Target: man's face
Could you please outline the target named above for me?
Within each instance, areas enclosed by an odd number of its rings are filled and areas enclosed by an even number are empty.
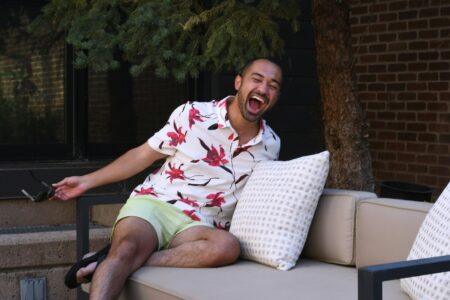
[[[275,105],[279,98],[282,78],[282,73],[280,67],[273,63],[265,59],[261,59],[253,62],[244,72],[243,76],[237,75],[235,79],[235,88],[237,91],[236,97],[238,102],[239,109],[244,119],[250,122],[257,122],[262,118],[263,114]]]

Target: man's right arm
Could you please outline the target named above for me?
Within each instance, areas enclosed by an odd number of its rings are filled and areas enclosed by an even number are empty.
[[[147,143],[142,144],[142,145],[130,150],[106,166],[98,170],[83,176],[76,176],[68,177],[53,185],[55,188],[55,195],[52,199],[63,200],[67,200],[78,197],[87,191],[93,188],[112,183],[126,179],[142,171],[152,165],[157,160],[167,157],[167,155],[161,153],[151,148]]]

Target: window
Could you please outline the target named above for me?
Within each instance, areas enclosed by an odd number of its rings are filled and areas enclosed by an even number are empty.
[[[1,3],[2,17],[0,32],[0,161],[49,160],[78,160],[104,158],[113,158],[130,148],[141,144],[154,132],[164,125],[172,110],[178,105],[192,97],[190,93],[192,83],[178,83],[173,80],[156,78],[150,70],[135,78],[130,77],[126,63],[119,69],[111,72],[97,73],[87,70],[73,70],[71,63],[73,51],[64,42],[64,37],[49,46],[40,44],[32,38],[25,28],[38,13],[44,2],[28,0],[30,1],[8,1]]]

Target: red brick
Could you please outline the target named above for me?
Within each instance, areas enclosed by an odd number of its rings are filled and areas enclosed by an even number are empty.
[[[439,40],[431,40],[429,44],[431,44],[428,46],[432,49],[441,49],[445,50],[450,48],[450,40],[445,40],[441,39]]]
[[[366,14],[368,11],[368,6],[352,6],[351,9],[351,14],[353,15],[357,15]]]
[[[388,122],[387,125],[387,129],[392,130],[404,130],[406,126],[405,123],[401,122]]]
[[[403,102],[389,102],[388,105],[388,110],[404,110],[406,106],[407,105]]]
[[[380,54],[378,57],[378,62],[396,62],[397,60],[396,54]]]
[[[399,12],[399,19],[402,20],[413,19],[417,18],[418,12],[417,10],[411,10],[409,11]]]
[[[413,20],[408,22],[408,28],[409,30],[413,30],[428,29],[428,20]]]
[[[445,143],[450,144],[450,134],[439,134],[439,142],[441,143]]]
[[[369,46],[369,50],[371,53],[378,52],[385,52],[387,47],[386,48],[386,44],[373,44],[375,45],[371,45]]]
[[[443,38],[444,39],[449,37],[450,35],[450,29],[446,28],[442,29],[440,29],[439,34],[440,38]]]
[[[436,19],[431,19],[429,20],[429,24],[431,28],[440,27],[446,27],[450,26],[450,19],[448,18],[440,18]]]
[[[373,110],[384,110],[385,108],[385,103],[381,102],[372,102],[368,103],[368,109]]]
[[[358,76],[358,81],[361,82],[372,82],[376,81],[376,75],[372,74],[368,74],[366,75],[362,75]]]
[[[401,161],[410,162],[415,160],[415,156],[414,154],[406,153],[397,153],[397,157],[398,161]]]
[[[449,152],[448,145],[433,144],[429,144],[427,147],[427,152],[430,153],[446,155],[448,155]]]
[[[372,43],[377,42],[377,35],[362,35],[360,38],[360,43]]]
[[[440,15],[442,16],[446,16],[450,15],[450,6],[446,7],[441,7],[440,10]]]
[[[375,100],[376,98],[376,94],[371,92],[362,92],[358,94],[359,99],[363,100],[364,101],[371,100]]]
[[[447,82],[429,82],[428,85],[429,90],[434,91],[447,91],[449,87],[449,83]]]
[[[442,81],[450,81],[450,72],[440,72],[439,75],[439,79]]]
[[[417,53],[400,53],[398,56],[398,60],[401,61],[416,61],[417,59]]]
[[[447,122],[450,123],[450,114],[446,113],[440,113],[438,117],[439,117],[439,121],[443,122]]]
[[[438,77],[439,77],[439,73],[435,72],[432,73],[430,72],[426,73],[419,73],[419,81],[435,81],[439,79]],[[440,79],[440,80],[444,80],[442,79]]]
[[[415,175],[399,173],[399,174],[396,175],[396,179],[400,181],[409,182],[414,182],[416,181],[416,177]]]
[[[372,83],[368,85],[368,91],[385,91],[386,89],[386,85],[382,83]]]
[[[405,91],[405,87],[407,86],[403,83],[390,83],[392,84],[387,84],[387,91]]]
[[[424,112],[420,112],[418,113],[417,114],[417,119],[418,121],[422,121],[426,122],[428,121],[432,121],[432,122],[437,120],[437,114],[435,113]]]
[[[446,176],[450,176],[450,168],[445,166],[430,166],[430,173],[437,175]]]
[[[397,151],[401,152],[405,151],[406,148],[405,143],[401,142],[387,142],[386,144],[386,148],[391,150],[392,151]]]
[[[397,39],[397,34],[395,33],[388,33],[384,34],[380,34],[379,37],[379,41],[382,42],[389,42],[396,41]]]
[[[399,31],[406,30],[407,28],[407,23],[405,22],[392,22],[394,23],[389,23],[388,28],[389,31]]]
[[[427,103],[427,110],[432,111],[447,111],[448,107],[447,103],[443,102],[431,102]]]
[[[386,161],[392,160],[396,160],[396,156],[398,156],[394,153],[390,152],[379,152],[378,156],[379,158],[380,159]]]
[[[398,1],[394,2],[391,2],[389,5],[389,11],[397,10],[401,10],[407,8],[407,1]]]
[[[377,15],[365,15],[360,17],[360,23],[362,24],[373,23],[377,22]]]
[[[373,33],[384,32],[387,30],[387,25],[383,23],[379,24],[374,24],[369,26],[369,32]]]
[[[406,50],[408,46],[407,43],[403,42],[396,42],[394,43],[389,43],[388,46],[388,51],[402,51]],[[450,57],[450,52],[449,55]]]
[[[408,71],[416,72],[425,71],[427,70],[427,63],[409,63],[408,66]]]
[[[375,13],[384,12],[388,11],[388,7],[386,3],[380,3],[376,4],[373,4],[369,6],[369,9],[370,13]]]
[[[446,101],[450,100],[450,93],[446,93],[440,92],[439,94],[441,102],[442,101]]]
[[[388,168],[391,170],[396,170],[396,172],[400,172],[408,170],[407,169],[406,165],[403,163],[393,162],[389,162],[388,164]]]
[[[441,57],[442,59],[446,59],[446,60],[450,59],[450,51],[445,51],[441,52]]]
[[[417,141],[417,135],[416,133],[406,132],[399,132],[397,135],[398,140],[403,141]]]
[[[355,69],[355,72],[358,74],[367,73],[368,71],[368,66],[364,65],[357,65]]]
[[[380,120],[395,120],[395,113],[391,112],[384,111],[382,112],[377,112],[377,118]]]
[[[410,164],[408,166],[408,171],[414,173],[427,173],[428,171],[428,167],[426,165]]]
[[[417,179],[420,184],[425,185],[429,185],[427,186],[434,185],[437,183],[437,179],[436,176],[418,175]]]
[[[437,156],[433,155],[429,155],[423,154],[425,155],[417,155],[417,161],[418,163],[427,164],[436,164],[437,162]],[[427,146],[423,144],[423,145],[425,149],[420,152],[425,151],[426,147]]]
[[[362,83],[358,83],[360,84],[357,84],[358,91],[367,91],[367,84]]]
[[[439,9],[437,8],[428,8],[424,9],[421,9],[419,12],[419,17],[424,18],[439,16]]]
[[[400,112],[397,114],[397,118],[398,120],[409,121],[415,121],[416,119],[416,113],[414,112]]]
[[[450,68],[450,63],[442,62],[430,63],[429,65],[429,69],[432,70],[439,71],[437,70],[448,71]]]
[[[418,137],[418,140],[422,142],[436,142],[437,138],[436,134],[428,133],[420,133]]]
[[[385,14],[380,14],[379,17],[379,21],[382,22],[387,22],[396,21],[398,16],[397,13],[390,12]]]
[[[371,73],[381,73],[386,72],[386,65],[369,65],[368,68],[368,72]]]
[[[386,163],[383,161],[373,161],[372,164],[373,169],[381,170],[385,170],[386,168]]]
[[[371,141],[370,144],[370,148],[373,150],[384,150],[385,148],[385,142],[381,141]]]
[[[396,134],[394,132],[386,131],[381,131],[377,133],[377,138],[384,141],[392,140],[396,140]]]
[[[419,111],[425,110],[426,108],[426,103],[422,102],[408,102],[406,105],[408,110]]]
[[[396,80],[396,75],[394,74],[379,74],[377,75],[378,81],[385,82],[392,82]]]
[[[407,83],[407,90],[412,91],[421,91],[426,89],[427,85],[425,82],[411,82]]]
[[[366,64],[369,63],[373,63],[377,61],[377,56],[372,54],[370,55],[361,55],[360,58],[360,63]]]
[[[438,95],[436,93],[424,92],[422,93],[418,93],[418,95],[417,100],[434,101],[438,99]]]
[[[423,31],[419,31],[419,39],[430,39],[437,38],[439,35],[439,31],[435,30],[427,30]]]
[[[398,39],[401,40],[409,41],[410,40],[416,40],[418,35],[416,31],[413,31],[409,32],[402,32],[398,33]]]
[[[416,100],[417,98],[417,94],[415,93],[410,92],[406,92],[404,93],[399,93],[398,96],[398,100]]]
[[[417,73],[400,73],[402,74],[398,74],[398,80],[401,81],[416,81],[417,79]]]
[[[439,133],[443,133],[450,132],[450,124],[433,123],[429,123],[428,126],[428,130],[431,132]]]
[[[439,57],[439,53],[437,51],[433,51],[431,52],[425,52],[419,53],[419,59],[422,60],[437,60]]]
[[[398,63],[399,64],[389,64],[388,67],[388,71],[391,72],[399,72],[406,71],[407,69],[407,68],[406,64],[402,64]]]
[[[426,124],[422,123],[411,123],[407,124],[407,130],[409,131],[422,132],[426,131]]]
[[[439,156],[438,159],[439,164],[444,165],[449,165],[450,167],[450,156]]]
[[[416,41],[414,42],[409,42],[409,49],[412,50],[424,50],[428,49],[429,45],[429,43],[425,41]],[[429,47],[432,48],[434,47]]]

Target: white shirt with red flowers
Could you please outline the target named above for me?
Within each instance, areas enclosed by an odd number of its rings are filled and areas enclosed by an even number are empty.
[[[245,145],[239,145],[239,137],[229,122],[227,109],[229,97],[220,101],[202,102],[189,102],[180,106],[174,110],[165,126],[148,140],[148,144],[154,149],[169,156],[160,169],[150,174],[142,184],[136,187],[130,196],[147,195],[154,199],[171,203],[193,219],[209,223],[219,228],[228,229],[239,196],[256,163],[261,161],[278,159],[280,147],[280,139],[268,125],[262,119],[259,133]]]

